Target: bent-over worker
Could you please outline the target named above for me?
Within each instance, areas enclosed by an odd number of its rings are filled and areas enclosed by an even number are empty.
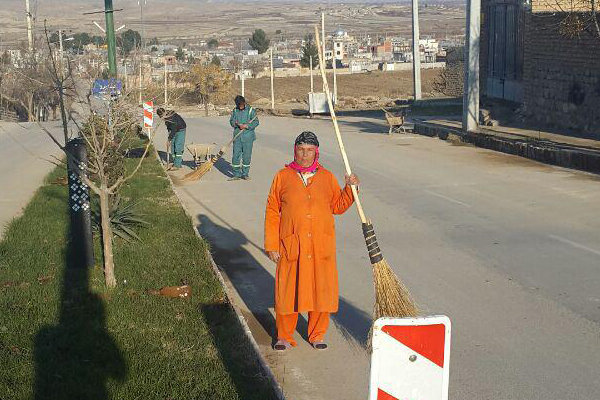
[[[296,138],[294,148],[294,161],[275,174],[267,201],[265,221],[265,250],[272,261],[277,263],[275,283],[275,306],[277,335],[276,350],[285,350],[297,344],[293,337],[299,313],[308,312],[308,327],[309,341],[316,350],[328,348],[324,338],[328,327],[330,314],[338,311],[338,275],[336,263],[336,248],[334,215],[343,213],[355,202],[349,185],[359,185],[359,180],[354,174],[345,177],[346,186],[341,189],[334,175],[318,163],[319,143],[315,133],[305,131]]]
[[[184,149],[186,130],[186,124],[181,116],[173,111],[162,108],[163,107],[157,109],[157,114],[160,118],[164,118],[165,124],[168,131],[168,139],[170,143],[171,150],[171,154],[173,161],[173,169],[180,169],[182,165]]]

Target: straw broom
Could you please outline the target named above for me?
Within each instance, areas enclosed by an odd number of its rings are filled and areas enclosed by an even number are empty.
[[[406,287],[395,274],[383,256],[378,244],[374,229],[370,220],[366,217],[355,185],[351,185],[352,192],[354,197],[362,225],[362,229],[373,270],[373,274],[375,290],[375,305],[374,310],[375,318],[386,317],[414,317],[418,315],[418,309]],[[319,62],[324,88],[326,94],[331,117],[347,174],[351,175],[351,170],[340,132],[326,76],[324,62],[324,56],[320,41],[318,29],[315,25],[315,35],[317,46],[319,50]]]
[[[187,174],[180,179],[176,180],[179,182],[184,182],[195,181],[200,179],[209,171],[210,171],[215,164],[223,155],[232,144],[246,129],[242,129],[227,143],[223,146],[221,148],[219,152],[209,160],[200,166],[195,170]],[[254,121],[254,118],[247,123],[249,124]]]

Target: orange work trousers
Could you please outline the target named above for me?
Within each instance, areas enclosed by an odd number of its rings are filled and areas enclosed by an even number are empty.
[[[308,314],[308,330],[309,342],[312,343],[323,340],[325,334],[328,328],[330,316],[330,313],[326,312],[309,311]],[[294,332],[296,328],[298,317],[298,313],[286,314],[282,314],[276,313],[276,324],[278,340],[283,339],[289,342],[292,346],[296,346],[297,344],[293,337]]]

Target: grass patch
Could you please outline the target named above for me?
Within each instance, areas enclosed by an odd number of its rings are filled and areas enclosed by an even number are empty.
[[[96,267],[88,270],[77,267],[69,255],[69,218],[67,206],[68,187],[49,183],[66,173],[58,168],[49,175],[21,216],[10,224],[0,246],[0,399],[270,399],[273,394],[231,309],[205,255],[207,244],[194,236],[189,219],[177,201],[158,162],[151,156],[145,160],[139,174],[123,189],[122,196],[140,202],[137,206],[151,226],[138,230],[141,241],[128,244],[120,240],[115,240],[115,272],[119,286],[113,290],[104,289],[99,239],[95,238]],[[185,278],[192,287],[191,299],[171,299],[145,294],[146,289],[177,285]],[[130,159],[126,161],[130,167],[138,160]]]

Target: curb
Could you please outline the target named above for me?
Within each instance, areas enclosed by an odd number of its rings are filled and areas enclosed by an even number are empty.
[[[238,306],[233,302],[233,298],[223,276],[221,271],[215,262],[208,248],[206,253],[213,270],[222,286],[228,303],[234,311],[246,336],[255,352],[258,360],[263,370],[266,374],[274,392],[278,400],[286,400],[281,387],[260,351],[259,347],[253,336],[244,316],[242,314]],[[155,146],[154,147],[154,154],[157,160],[160,164],[170,184],[171,189],[177,198],[180,205],[190,220],[192,230],[199,239],[205,240],[200,234],[194,225],[192,215],[181,200],[175,188],[172,180],[167,172]]]
[[[447,140],[449,134],[458,136],[462,142],[471,144],[475,146],[530,159],[547,164],[594,173],[600,173],[600,150],[550,141],[526,137],[507,137],[493,134],[488,131],[482,131],[464,133],[461,129],[419,121],[415,121],[415,133],[431,137],[437,136],[443,140]]]

